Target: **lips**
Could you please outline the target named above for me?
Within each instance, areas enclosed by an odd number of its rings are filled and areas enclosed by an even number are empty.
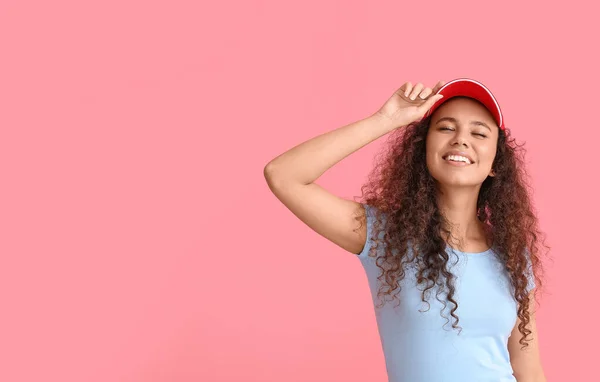
[[[464,163],[465,165],[469,164],[473,164],[474,162],[473,158],[468,154],[465,152],[460,151],[456,150],[452,150],[447,152],[442,156],[442,159],[449,162],[456,163]],[[454,156],[467,158],[469,162],[470,163],[468,163],[464,161],[454,161],[447,159],[451,156]]]

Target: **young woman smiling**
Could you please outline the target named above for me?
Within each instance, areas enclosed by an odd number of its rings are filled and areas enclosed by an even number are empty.
[[[445,83],[441,81],[432,88],[408,82],[401,86],[378,111],[364,119],[313,138],[276,157],[265,168],[265,176],[272,192],[290,211],[316,232],[359,258],[368,277],[389,378],[392,382],[483,381],[541,382],[545,379],[540,359],[535,318],[535,297],[541,285],[543,243],[526,184],[522,147],[516,144],[507,128],[497,100],[483,84],[471,79],[462,78]],[[385,134],[390,134],[386,150],[374,167],[367,183],[362,187],[363,201],[359,202],[338,197],[315,183],[323,173],[349,155]]]

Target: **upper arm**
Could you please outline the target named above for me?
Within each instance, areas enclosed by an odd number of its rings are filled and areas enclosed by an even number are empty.
[[[364,207],[360,203],[342,198],[335,195],[315,183],[303,184],[282,181],[278,182],[266,176],[267,181],[272,192],[291,212],[314,231],[344,249],[355,254],[360,253],[366,242],[366,220]]]
[[[540,358],[538,336],[535,314],[535,304],[534,291],[530,291],[530,322],[527,328],[532,331],[529,337],[532,340],[528,341],[529,346],[523,349],[519,341],[522,336],[518,328],[521,321],[518,317],[508,341],[508,348],[510,355],[510,361],[513,369],[514,375],[518,382],[546,382]]]

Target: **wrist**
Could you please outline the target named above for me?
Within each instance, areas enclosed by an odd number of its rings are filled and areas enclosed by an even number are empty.
[[[378,126],[380,126],[385,129],[391,131],[403,126],[401,121],[400,123],[397,119],[393,119],[383,113],[379,111],[375,112],[370,118],[374,119],[376,122]]]

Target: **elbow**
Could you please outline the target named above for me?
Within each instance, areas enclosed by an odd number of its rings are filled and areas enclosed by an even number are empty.
[[[263,170],[264,177],[268,180],[272,175],[274,171],[274,167],[273,162],[270,162],[266,164]]]
[[[263,174],[266,181],[270,189],[273,190],[277,187],[282,183],[283,179],[281,175],[281,171],[270,161],[263,169]]]
[[[264,167],[263,172],[263,174],[265,178],[265,179],[269,185],[273,183],[274,179],[276,178],[275,171],[275,167],[272,162],[270,162]]]

